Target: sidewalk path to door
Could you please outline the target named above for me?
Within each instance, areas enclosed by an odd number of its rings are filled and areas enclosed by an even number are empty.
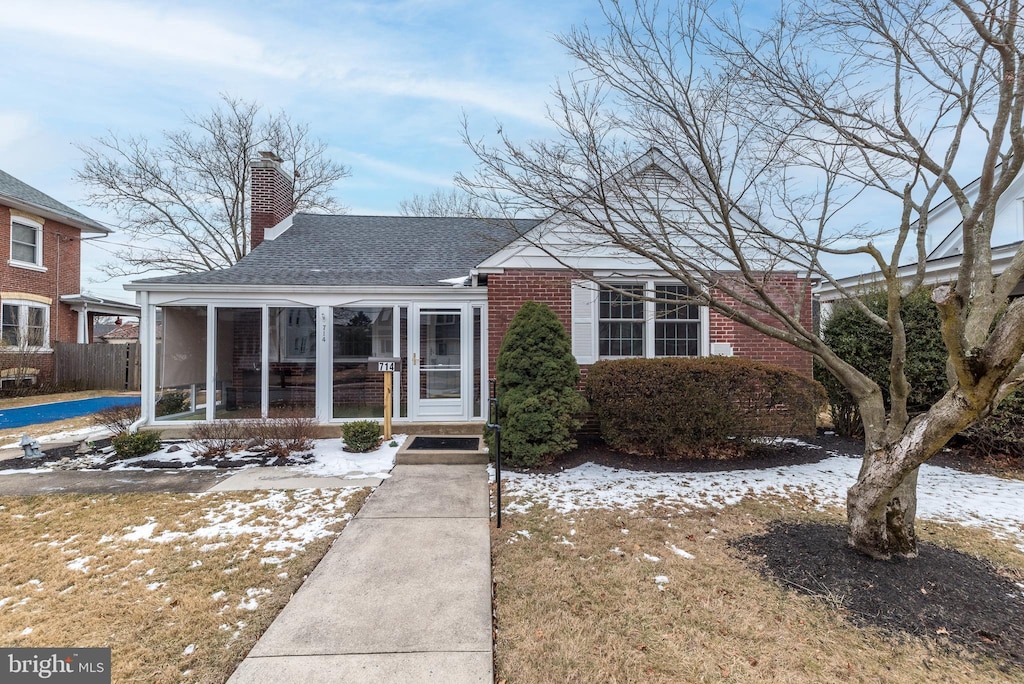
[[[399,465],[363,506],[313,572],[229,680],[229,684],[335,682],[383,683],[442,682],[453,684],[493,683],[488,479],[484,465]]]

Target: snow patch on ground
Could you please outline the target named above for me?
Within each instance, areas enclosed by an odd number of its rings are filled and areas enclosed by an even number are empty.
[[[312,475],[321,476],[340,476],[346,479],[375,478],[388,478],[393,467],[397,452],[406,439],[407,435],[394,435],[392,441],[384,442],[376,450],[366,453],[351,453],[343,450],[343,439],[327,439],[317,440],[313,452],[314,459],[311,463],[299,466],[297,468]],[[397,446],[390,446],[393,441]]]
[[[204,525],[191,532],[164,530],[157,533],[160,523],[151,519],[146,524],[125,528],[128,532],[121,539],[127,541],[143,541],[159,544],[187,541],[207,541],[199,547],[199,551],[211,551],[225,546],[223,539],[249,534],[252,541],[250,548],[276,554],[301,552],[312,541],[333,534],[328,528],[338,522],[350,519],[352,515],[343,511],[348,496],[357,490],[298,490],[290,491],[270,490],[260,493],[260,497],[251,502],[229,501],[213,506],[203,515]]]
[[[83,556],[75,559],[67,563],[66,567],[71,570],[85,572],[85,573],[89,572],[89,563],[91,560],[95,560],[95,556]]]
[[[313,448],[307,452],[298,452],[296,456],[307,453],[313,458],[309,463],[293,466],[302,472],[317,476],[334,476],[349,479],[375,478],[382,479],[390,477],[397,452],[406,439],[407,435],[394,435],[392,440],[384,442],[378,449],[368,453],[351,453],[343,450],[344,442],[341,438],[313,440]],[[149,466],[155,463],[176,464],[193,469],[216,469],[213,465],[199,463],[199,445],[188,442],[167,442],[156,452],[135,458],[118,461],[108,470],[117,471],[157,470]],[[54,468],[42,465],[36,468],[0,470],[0,475],[54,472]],[[243,451],[226,454],[223,461],[238,461],[263,456],[258,452]],[[107,457],[104,453],[82,458],[91,468],[105,464]],[[257,463],[238,464],[238,469],[260,467]],[[76,441],[70,434],[62,433],[62,441]],[[41,442],[54,440],[45,437],[40,438]]]
[[[665,542],[667,548],[674,554],[689,560],[695,559],[695,556],[684,550],[677,547],[669,542]]]
[[[795,496],[806,497],[820,509],[845,505],[846,491],[855,482],[861,462],[859,457],[835,455],[815,463],[761,469],[700,473],[656,473],[615,469],[589,462],[557,474],[503,472],[503,492],[508,498],[504,510],[508,515],[524,512],[535,505],[545,506],[564,514],[583,509],[632,510],[653,499],[663,506],[684,510],[719,508],[738,503],[746,497],[773,496],[788,498]],[[925,519],[987,529],[998,536],[1021,542],[1018,546],[1024,553],[1024,481],[1004,479],[926,464],[920,467],[918,491],[918,516]]]

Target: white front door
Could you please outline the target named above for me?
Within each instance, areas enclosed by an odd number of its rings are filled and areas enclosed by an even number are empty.
[[[413,307],[413,318],[410,326],[409,367],[411,418],[421,420],[468,420],[468,396],[471,391],[468,364],[469,352],[472,341],[466,306],[420,304]]]

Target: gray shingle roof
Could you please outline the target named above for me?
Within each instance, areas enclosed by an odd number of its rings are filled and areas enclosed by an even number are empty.
[[[97,222],[5,172],[0,169],[0,203],[5,198],[30,206],[42,212],[52,214],[57,218],[66,220],[80,229],[95,232],[108,233],[112,231]]]
[[[539,222],[532,220],[515,220],[514,229],[505,222],[463,218],[295,214],[291,227],[275,240],[265,242],[229,269],[145,279],[136,283],[236,285],[385,286],[444,286],[441,280],[469,275],[470,270],[513,240],[519,232],[528,230]]]

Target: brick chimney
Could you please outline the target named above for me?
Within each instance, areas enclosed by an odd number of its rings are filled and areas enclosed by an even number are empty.
[[[281,165],[282,159],[273,152],[261,151],[258,158],[251,163],[251,224],[250,249],[254,249],[263,242],[266,231],[279,223],[293,213],[293,182],[284,171]]]

